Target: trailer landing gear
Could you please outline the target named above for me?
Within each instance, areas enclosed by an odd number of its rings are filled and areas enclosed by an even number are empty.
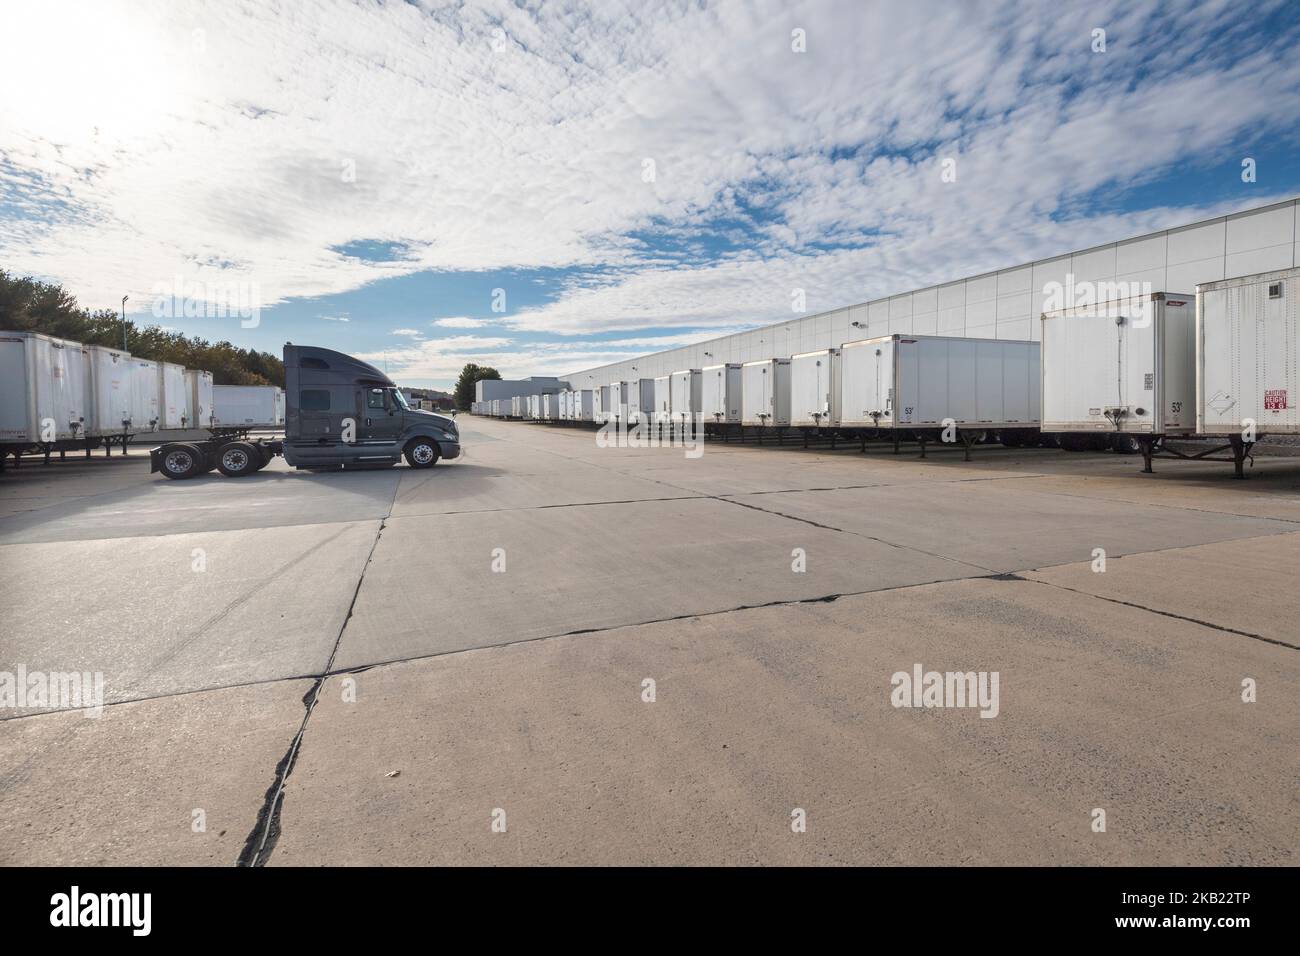
[[[1168,446],[1164,436],[1139,436],[1138,441],[1144,462],[1142,473],[1149,474],[1153,473],[1152,460],[1157,457],[1178,459],[1192,461],[1230,461],[1234,467],[1234,479],[1245,480],[1244,463],[1248,458],[1253,466],[1254,459],[1251,454],[1255,441],[1247,441],[1239,434],[1227,436],[1228,444],[1215,446],[1193,454],[1189,454]],[[1217,453],[1230,450],[1231,457],[1216,457]]]

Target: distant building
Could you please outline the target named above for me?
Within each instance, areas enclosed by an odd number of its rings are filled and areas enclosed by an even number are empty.
[[[475,402],[481,402],[537,394],[552,394],[570,388],[567,382],[556,377],[532,376],[521,380],[501,380],[481,379],[475,383]]]

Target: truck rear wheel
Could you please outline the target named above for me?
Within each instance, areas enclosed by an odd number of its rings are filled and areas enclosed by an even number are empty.
[[[219,450],[216,457],[217,468],[227,477],[241,477],[251,474],[257,470],[262,459],[260,450],[251,443],[243,441],[226,443]]]
[[[405,446],[404,453],[407,462],[410,467],[419,469],[433,467],[437,462],[440,455],[440,450],[436,442],[427,438],[414,438]]]
[[[163,447],[159,459],[159,469],[168,479],[179,480],[191,478],[210,469],[202,452],[197,446],[187,443],[172,443]]]

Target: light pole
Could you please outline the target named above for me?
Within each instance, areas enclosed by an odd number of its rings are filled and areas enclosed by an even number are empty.
[[[123,341],[123,352],[128,351],[127,346],[127,329],[125,317],[125,305],[129,297],[128,295],[123,295],[121,302],[121,314]]]

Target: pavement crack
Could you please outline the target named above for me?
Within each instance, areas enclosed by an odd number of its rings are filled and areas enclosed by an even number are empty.
[[[1209,629],[1232,635],[1244,637],[1293,650],[1300,650],[1300,645],[1288,642],[1194,617],[1094,593],[1039,579],[1009,575],[1004,578],[1025,581],[1062,590],[1114,604],[1144,611],[1183,622],[1196,624]],[[1003,576],[999,576],[994,580],[1003,580]]]
[[[950,556],[907,545],[901,544],[868,534],[821,523],[809,519],[762,507],[723,496],[707,496],[712,500],[720,501],[805,524],[821,529],[851,535],[875,542],[902,551],[906,551],[961,565],[981,572],[980,577],[998,573],[993,569]]]
[[[352,617],[360,591],[385,527],[386,518],[380,522],[366,560],[358,577],[351,600],[323,671],[303,697],[304,711],[303,718],[285,754],[277,763],[273,779],[265,794],[263,803],[236,863],[238,867],[264,867],[275,848],[281,832],[281,814],[286,784],[295,766],[308,725],[326,681],[331,675],[335,658],[347,627]]]

